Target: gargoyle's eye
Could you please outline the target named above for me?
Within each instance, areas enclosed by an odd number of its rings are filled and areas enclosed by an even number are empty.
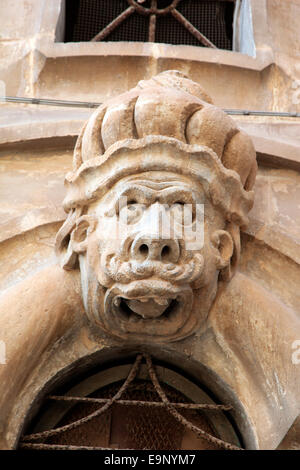
[[[194,205],[180,201],[175,201],[170,208],[170,212],[174,219],[177,223],[185,225],[189,225],[193,222],[195,218],[194,209]]]
[[[137,202],[134,200],[130,200],[127,205],[129,211],[135,211],[137,208]]]
[[[138,203],[134,200],[130,200],[127,204],[127,205],[122,208],[119,215],[124,224],[132,224],[137,223],[140,219],[144,211],[145,205],[143,204]]]

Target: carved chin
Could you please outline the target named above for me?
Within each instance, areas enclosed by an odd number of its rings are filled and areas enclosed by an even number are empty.
[[[107,329],[110,333],[122,338],[127,338],[131,337],[134,339],[152,340],[161,342],[180,339],[190,334],[191,327],[194,322],[192,317],[193,297],[193,291],[189,285],[177,287],[166,281],[148,280],[136,281],[125,285],[121,284],[116,284],[106,292],[104,303],[104,323]]]

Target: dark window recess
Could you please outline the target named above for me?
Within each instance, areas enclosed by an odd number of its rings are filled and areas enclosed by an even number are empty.
[[[90,41],[126,10],[131,6],[127,0],[66,0],[66,17],[65,42],[71,42]],[[234,1],[196,0],[181,0],[176,6],[175,14],[177,11],[217,48],[232,50],[232,28],[234,5]],[[155,33],[155,42],[178,45],[206,46],[195,35],[191,33],[171,10],[167,15],[156,15]],[[150,15],[144,15],[132,10],[132,12],[121,20],[117,26],[107,33],[101,41],[138,41],[147,42],[149,38],[149,31]],[[157,9],[163,9],[174,3],[170,0],[157,0]],[[151,6],[151,1],[147,0],[138,5],[146,9]]]
[[[228,404],[217,404],[203,389],[180,374],[166,367],[154,363],[148,354],[138,354],[133,364],[133,359],[128,363],[109,367],[68,383],[45,399],[36,415],[26,427],[25,434],[21,437],[18,449],[70,450],[131,449],[171,450],[180,449],[214,449],[241,450],[241,444],[227,413],[234,408]]]

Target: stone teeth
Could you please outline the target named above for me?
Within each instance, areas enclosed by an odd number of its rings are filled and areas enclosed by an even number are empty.
[[[113,302],[116,307],[119,307],[121,302],[121,301],[120,297],[116,297],[118,298],[115,298]]]
[[[138,300],[141,301],[139,302],[145,303],[149,301],[149,299],[147,298],[142,298]]]
[[[154,298],[154,301],[159,305],[168,305],[169,301],[168,299],[164,298]]]

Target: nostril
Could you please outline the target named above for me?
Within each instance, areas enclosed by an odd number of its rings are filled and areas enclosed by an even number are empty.
[[[148,252],[149,250],[147,245],[145,244],[141,244],[143,245],[140,245],[139,249],[139,253],[146,257],[147,255],[148,257]]]
[[[175,263],[178,261],[180,254],[180,248],[177,240],[169,239],[160,240],[152,237],[152,235],[142,236],[138,237],[134,240],[130,250],[131,257],[137,261],[143,263],[146,261],[153,262],[157,262],[161,261],[165,263],[170,262]]]
[[[168,257],[170,253],[170,247],[166,245],[165,245],[162,250],[161,253],[161,258],[163,259],[168,258]]]

